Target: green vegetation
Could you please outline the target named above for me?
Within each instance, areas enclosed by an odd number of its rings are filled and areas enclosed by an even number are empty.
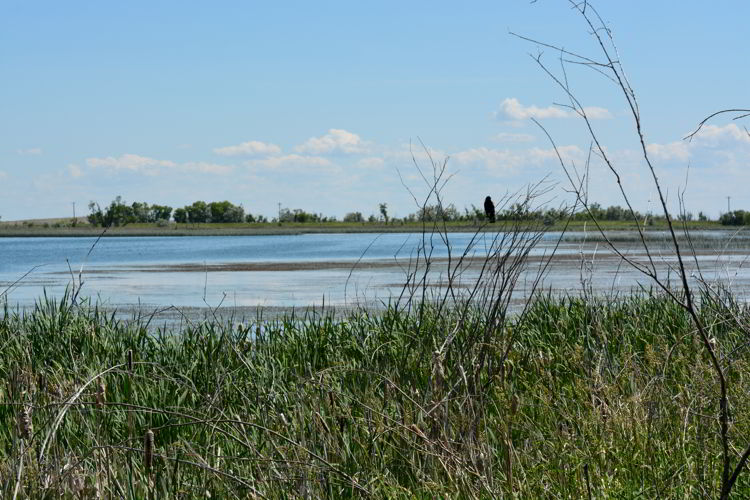
[[[190,205],[173,210],[168,206],[136,202],[128,206],[119,196],[103,211],[94,201],[89,204],[90,214],[87,219],[92,226],[115,227],[136,223],[151,223],[168,222],[172,217],[177,224],[268,223],[277,224],[281,223],[322,224],[338,222],[336,217],[313,213],[300,209],[280,208],[277,217],[270,220],[261,215],[245,214],[244,208],[228,201],[212,202],[197,201]],[[663,216],[634,211],[615,205],[604,208],[597,203],[590,204],[587,209],[571,214],[567,209],[543,208],[532,208],[526,203],[512,203],[505,207],[498,207],[495,218],[499,221],[539,221],[548,226],[560,225],[570,221],[582,223],[594,219],[606,224],[621,222],[636,227],[636,221],[641,225],[663,225],[667,222]],[[461,212],[452,204],[426,204],[417,211],[402,218],[395,218],[389,215],[386,202],[378,205],[379,216],[372,214],[367,218],[359,211],[347,213],[342,220],[347,223],[393,224],[400,225],[415,223],[432,222],[480,224],[486,221],[484,210],[473,205]],[[745,212],[740,210],[722,216],[720,223],[737,225],[745,221]],[[685,213],[678,218],[685,223],[694,220],[692,213]],[[701,211],[697,220],[702,223],[710,223],[709,219]],[[746,219],[750,224],[750,214]]]
[[[264,222],[265,218],[261,216],[257,218],[249,214],[245,215],[244,208],[225,201],[207,203],[203,201],[196,201],[191,205],[173,210],[168,206],[136,202],[128,206],[118,195],[104,211],[94,202],[89,203],[90,214],[87,219],[92,226],[109,227],[117,227],[135,223],[154,223],[160,227],[167,225],[173,214],[176,223],[223,223]]]
[[[750,225],[750,212],[742,210],[735,210],[721,215],[719,220],[722,225],[739,226]]]
[[[172,208],[168,206],[156,205],[150,205],[146,203],[135,202],[130,205],[125,204],[119,195],[104,211],[94,202],[89,203],[90,214],[87,219],[91,225],[107,227],[114,226],[120,226],[131,223],[145,223],[163,221],[167,221],[171,218]]]
[[[709,363],[685,311],[665,297],[651,295],[607,301],[539,298],[526,314],[493,331],[483,310],[418,308],[409,312],[392,307],[377,315],[362,311],[339,320],[324,312],[229,324],[209,320],[177,332],[165,328],[149,333],[147,318],[125,323],[94,308],[45,300],[25,316],[6,310],[0,325],[0,439],[2,496],[9,499],[18,483],[19,498],[95,498],[95,491],[108,498],[260,497],[375,498],[493,497],[540,498],[631,497],[658,498],[715,496],[720,483],[721,444],[716,434],[716,390]],[[750,358],[737,322],[749,319],[747,309],[729,300],[704,300],[700,313],[724,355],[732,357],[732,436],[750,436]],[[734,492],[739,498],[750,494],[750,475],[741,474]],[[491,329],[489,343],[477,334]],[[145,441],[153,431],[153,447]]]

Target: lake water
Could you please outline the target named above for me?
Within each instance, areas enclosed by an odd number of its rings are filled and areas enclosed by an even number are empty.
[[[181,308],[230,307],[302,307],[324,303],[337,306],[370,305],[385,302],[401,293],[409,269],[413,269],[419,248],[428,248],[434,261],[428,277],[435,285],[444,282],[448,273],[448,248],[439,236],[399,233],[359,234],[315,234],[272,236],[122,237],[96,238],[0,238],[0,292],[11,306],[29,307],[43,294],[60,297],[71,283],[83,279],[81,294],[106,306],[122,308],[136,306],[156,308],[170,306]],[[543,287],[558,293],[577,293],[583,280],[600,292],[627,291],[650,282],[621,262],[601,241],[584,241],[584,233],[568,233],[549,266]],[[743,294],[750,284],[750,273],[746,269],[747,241],[735,238],[731,250],[722,243],[734,237],[727,231],[700,232],[697,250],[699,263],[706,279],[728,283]],[[543,256],[550,254],[559,241],[560,233],[548,233],[532,251],[529,269],[519,280],[519,301],[529,291]],[[474,234],[449,233],[449,244],[454,258],[473,242],[469,255],[481,258],[492,244],[493,234],[486,233],[473,240]],[[664,277],[675,259],[667,247],[655,246],[654,258]],[[647,257],[634,242],[621,242],[629,257],[647,263]],[[479,273],[479,266],[467,266],[461,279],[462,285],[470,285]]]

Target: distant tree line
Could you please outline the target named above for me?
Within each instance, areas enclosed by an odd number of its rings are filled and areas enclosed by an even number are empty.
[[[719,220],[722,225],[737,226],[750,225],[750,212],[742,210],[736,210],[725,213],[720,216]]]
[[[580,210],[573,214],[566,208],[554,208],[532,209],[528,204],[516,203],[504,208],[496,210],[496,220],[502,221],[519,220],[536,220],[548,225],[570,218],[577,221],[588,220],[592,218],[601,221],[632,221],[636,218],[640,223],[651,224],[664,220],[664,216],[636,211],[631,212],[630,209],[615,205],[604,208],[598,203],[589,204],[588,211]],[[430,205],[423,207],[417,212],[410,214],[401,220],[405,222],[432,221],[454,221],[473,222],[485,220],[485,214],[483,209],[473,205],[469,208],[464,208],[463,212],[459,211],[452,203],[446,206]],[[688,221],[694,220],[694,215],[689,212],[678,215],[679,220]],[[703,212],[699,212],[697,219],[704,222],[710,220]],[[748,215],[750,220],[750,211]]]
[[[172,219],[178,223],[265,223],[270,221],[263,216],[246,213],[243,207],[227,201],[210,202],[200,201],[173,210],[170,206],[137,202],[127,205],[119,195],[103,210],[95,201],[89,204],[90,214],[87,218],[92,225],[108,227],[124,225],[130,223],[149,223],[166,224]],[[559,208],[531,209],[529,205],[516,203],[496,211],[496,219],[500,221],[517,220],[538,220],[549,226],[570,217],[574,220],[587,220],[592,217],[601,221],[632,221],[634,218],[648,225],[663,220],[663,216],[634,211],[615,205],[604,208],[598,203],[589,204],[588,211],[582,210],[571,215],[568,210]],[[443,205],[428,205],[402,218],[389,217],[386,204],[382,202],[379,206],[379,216],[372,214],[366,217],[359,211],[347,213],[341,221],[349,223],[387,223],[433,222],[438,221],[475,223],[485,220],[484,210],[473,205],[460,211],[453,204]],[[277,218],[272,219],[272,223],[315,223],[336,222],[338,218],[299,209],[280,208]],[[720,222],[725,225],[750,225],[750,212],[737,210],[721,215]],[[695,218],[691,212],[680,214],[679,220],[690,221]],[[701,221],[708,221],[701,211],[696,218]]]
[[[109,205],[103,209],[95,202],[90,202],[88,219],[91,225],[104,227],[121,226],[131,223],[148,223],[167,224],[172,217],[176,223],[228,223],[251,222],[267,222],[265,217],[245,213],[244,208],[240,205],[235,205],[228,201],[212,202],[197,201],[190,205],[180,208],[174,209],[170,206],[154,204],[150,205],[144,202],[134,202],[128,206],[118,195]]]
[[[142,222],[146,223],[150,222],[169,221],[172,213],[172,207],[154,204],[150,206],[148,203],[134,202],[128,206],[119,195],[107,207],[103,209],[95,202],[90,202],[89,205],[90,214],[88,216],[89,223],[95,226],[100,226],[107,227],[124,225],[130,223]]]

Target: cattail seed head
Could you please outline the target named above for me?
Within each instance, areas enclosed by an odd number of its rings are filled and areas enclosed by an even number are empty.
[[[153,431],[149,429],[146,433],[144,439],[144,463],[147,473],[151,470],[153,464],[154,444],[154,435]]]
[[[84,482],[82,476],[75,471],[72,471],[68,476],[68,487],[75,497],[80,497],[84,489]]]
[[[30,408],[25,406],[24,406],[19,413],[18,422],[20,436],[24,439],[30,439],[33,432],[33,428],[30,413]]]
[[[433,352],[432,359],[432,381],[433,385],[432,390],[434,394],[439,395],[442,393],[445,378],[445,374],[443,364],[443,354],[438,350]]]
[[[511,399],[511,405],[510,409],[511,411],[511,415],[515,415],[518,409],[519,401],[518,397],[514,394]]]
[[[133,353],[132,349],[129,349],[127,355],[128,371],[132,372],[133,368]]]
[[[97,389],[96,396],[96,401],[98,408],[102,408],[106,399],[106,385],[104,381],[100,381]]]

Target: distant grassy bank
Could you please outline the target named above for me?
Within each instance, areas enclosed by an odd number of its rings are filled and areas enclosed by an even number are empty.
[[[346,222],[300,223],[286,222],[281,224],[277,223],[173,223],[166,224],[146,223],[129,224],[121,227],[112,227],[107,230],[105,236],[222,236],[245,235],[274,235],[328,233],[376,233],[399,232],[422,232],[424,227],[432,228],[434,223],[415,222],[387,224],[380,222]],[[104,228],[92,226],[82,220],[73,225],[69,219],[45,219],[39,220],[0,222],[0,237],[85,237],[98,236]],[[495,224],[460,222],[447,222],[446,227],[449,232],[495,231],[502,227],[501,221]],[[608,231],[624,231],[636,229],[635,223],[626,221],[600,221],[601,227]],[[688,227],[694,230],[721,229],[730,230],[735,228],[724,226],[715,221],[689,221]],[[597,230],[592,221],[571,221],[567,226],[568,231]],[[657,221],[645,228],[649,231],[667,229],[665,223]],[[550,230],[563,230],[566,226],[564,222],[558,222],[546,227]]]
[[[612,299],[538,299],[527,314],[499,326],[481,310],[419,308],[353,312],[340,319],[318,311],[270,320],[196,322],[180,332],[166,329],[154,335],[146,326],[147,320],[124,323],[94,308],[44,301],[25,317],[6,310],[0,326],[0,497],[31,498],[395,498],[684,498],[717,497],[721,471],[721,444],[717,436],[717,390],[710,363],[684,310],[659,295]],[[732,402],[731,434],[742,447],[750,434],[750,352],[738,323],[750,319],[747,308],[708,300],[699,311],[724,356],[731,356]],[[750,473],[744,470],[735,486],[734,497],[750,496]]]

